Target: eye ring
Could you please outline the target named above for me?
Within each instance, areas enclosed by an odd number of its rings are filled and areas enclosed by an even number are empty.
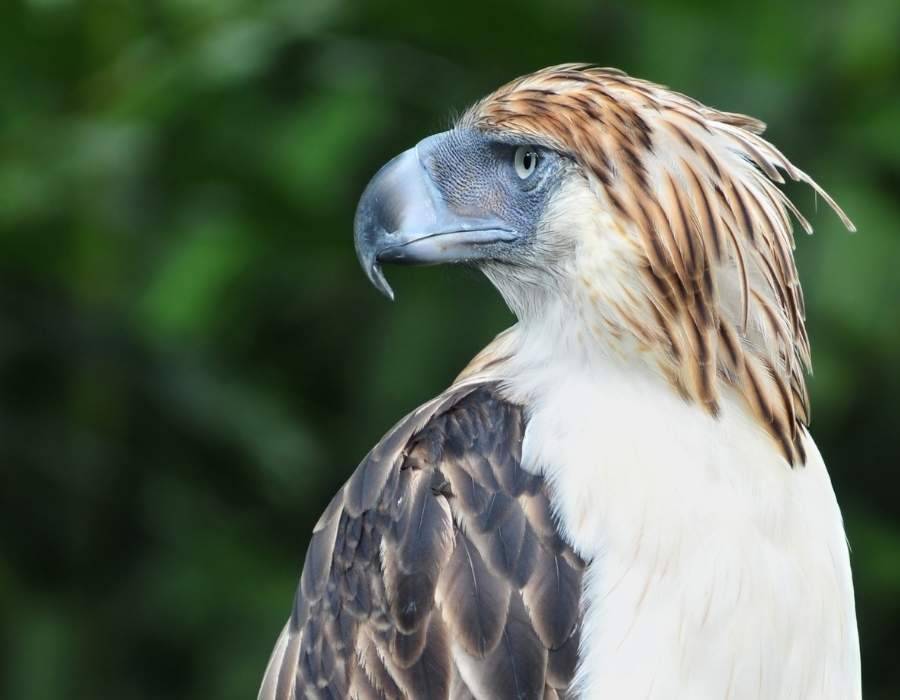
[[[539,157],[538,150],[533,146],[520,146],[516,148],[514,155],[514,166],[517,176],[522,180],[526,180],[531,177],[537,168]]]

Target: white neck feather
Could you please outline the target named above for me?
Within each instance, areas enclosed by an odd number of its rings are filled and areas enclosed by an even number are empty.
[[[563,535],[590,563],[584,595],[586,611],[577,684],[583,698],[859,698],[859,657],[851,577],[841,518],[825,467],[810,437],[805,437],[810,458],[806,467],[792,469],[737,396],[724,396],[718,418],[683,400],[649,363],[624,356],[609,346],[586,341],[562,305],[548,304],[541,317],[526,318],[504,340],[503,375],[510,398],[528,407],[529,421],[523,448],[523,466],[547,477]]]

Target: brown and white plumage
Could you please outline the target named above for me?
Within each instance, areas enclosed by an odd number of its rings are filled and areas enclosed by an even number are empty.
[[[852,231],[854,225],[826,192],[761,136],[765,125],[752,117],[715,110],[681,94],[613,70],[575,64],[548,68],[510,83],[473,107],[461,121],[480,129],[501,131],[527,136],[572,156],[592,179],[598,197],[618,223],[618,231],[635,248],[634,273],[621,297],[607,300],[606,332],[626,333],[656,355],[656,361],[679,390],[714,414],[718,407],[720,382],[737,388],[777,440],[791,463],[804,461],[797,428],[808,423],[809,407],[803,374],[810,362],[803,298],[793,256],[792,214],[808,234],[812,227],[777,185],[785,182],[781,174],[812,186]]]
[[[714,110],[682,95],[613,70],[567,63],[515,80],[474,105],[449,132],[430,137],[386,165],[363,194],[355,221],[357,254],[372,282],[390,296],[382,263],[466,262],[484,270],[519,320],[478,355],[449,389],[402,421],[372,450],[323,515],[313,535],[291,618],[279,639],[260,691],[261,700],[296,698],[852,698],[860,696],[859,652],[848,555],[841,518],[824,464],[808,432],[809,404],[803,373],[810,365],[802,294],[793,257],[792,217],[808,232],[812,227],[779,188],[784,176],[810,184],[852,230],[852,224],[829,196],[761,136],[763,125],[753,118]]]

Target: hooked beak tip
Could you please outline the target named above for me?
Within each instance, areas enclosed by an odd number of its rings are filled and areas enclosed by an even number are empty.
[[[373,286],[390,301],[395,301],[395,294],[391,287],[387,281],[380,264],[374,259],[367,268],[368,277]]]

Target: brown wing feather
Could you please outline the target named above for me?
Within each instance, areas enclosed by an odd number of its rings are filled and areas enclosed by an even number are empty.
[[[259,693],[260,700],[291,700],[298,698],[422,699],[515,697],[524,700],[563,696],[576,671],[584,562],[559,538],[544,481],[520,468],[524,420],[522,408],[503,400],[494,384],[471,384],[455,387],[403,420],[376,446],[329,505],[313,532],[291,616],[275,647]]]

